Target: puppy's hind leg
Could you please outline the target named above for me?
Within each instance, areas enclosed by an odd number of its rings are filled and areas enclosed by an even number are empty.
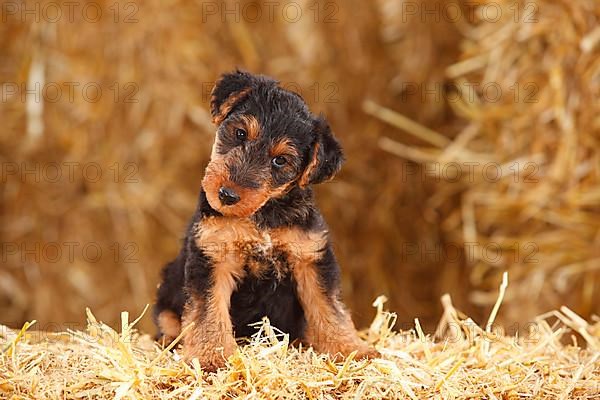
[[[157,290],[157,299],[153,311],[153,319],[158,328],[158,333],[155,339],[160,342],[165,346],[171,343],[181,333],[181,317],[185,300],[185,294],[183,290],[184,278],[184,267],[183,256],[181,253],[176,259],[164,267],[162,273],[162,280]]]

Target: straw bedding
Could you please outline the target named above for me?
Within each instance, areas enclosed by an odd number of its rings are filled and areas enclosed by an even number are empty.
[[[539,317],[524,337],[509,336],[492,327],[495,307],[485,330],[454,308],[448,296],[443,296],[444,313],[435,336],[425,335],[417,319],[411,331],[397,332],[391,329],[395,321],[395,314],[383,311],[384,297],[376,299],[377,314],[369,329],[361,334],[381,351],[383,358],[359,362],[350,356],[343,362],[331,362],[327,357],[306,349],[289,346],[288,339],[265,321],[249,345],[242,346],[228,361],[227,367],[214,374],[204,373],[196,362],[189,364],[180,361],[177,354],[159,346],[147,335],[140,334],[126,312],[121,314],[121,328],[118,332],[98,320],[87,310],[88,326],[86,330],[44,334],[31,330],[28,323],[21,331],[0,329],[0,396],[12,395],[16,398],[51,398],[74,399],[86,398],[135,399],[149,398],[168,399],[218,399],[222,398],[281,399],[365,399],[369,398],[402,399],[440,398],[449,399],[509,399],[532,398],[557,399],[595,399],[600,392],[600,322],[591,325],[567,308]]]

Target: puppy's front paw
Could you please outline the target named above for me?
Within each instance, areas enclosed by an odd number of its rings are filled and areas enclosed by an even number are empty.
[[[364,345],[359,348],[355,358],[359,360],[366,359],[380,358],[381,354],[376,350],[370,346]]]
[[[204,346],[196,347],[183,345],[183,359],[189,363],[196,357],[203,369],[208,372],[215,372],[220,368],[225,367],[227,358],[233,354],[237,345],[233,342],[225,345],[210,347],[212,346]]]

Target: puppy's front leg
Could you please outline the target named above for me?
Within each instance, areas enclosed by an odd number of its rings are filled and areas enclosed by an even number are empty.
[[[315,263],[302,262],[294,266],[294,273],[299,298],[304,310],[307,326],[304,337],[305,341],[310,344],[318,351],[335,356],[339,354],[346,356],[356,350],[358,359],[376,357],[380,354],[359,338],[355,327],[349,314],[339,299],[338,288],[329,293],[322,287]]]
[[[196,294],[191,294],[184,309],[182,326],[186,327],[193,321],[194,325],[185,335],[183,341],[183,351],[184,357],[188,362],[194,357],[198,358],[203,368],[209,371],[214,371],[225,364],[225,359],[232,354],[236,347],[229,310],[231,295],[235,287],[235,280],[232,274],[227,271],[218,271],[223,265],[215,265],[214,283],[212,289],[204,298]]]
[[[340,271],[324,232],[306,232],[295,230],[280,230],[277,239],[278,243],[286,246],[291,263],[298,296],[304,312],[307,324],[304,336],[304,341],[312,346],[318,351],[335,356],[339,354],[346,356],[356,350],[358,358],[376,357],[380,354],[359,338],[355,327],[349,314],[339,298],[339,277]]]
[[[232,231],[227,229],[215,229],[215,224],[200,229],[192,246],[195,250],[196,256],[193,256],[194,249],[190,253],[194,259],[201,260],[195,266],[193,260],[188,260],[190,265],[186,265],[186,287],[189,297],[183,313],[182,326],[186,327],[193,321],[194,325],[185,335],[183,341],[183,353],[186,360],[197,357],[205,370],[213,371],[225,365],[225,359],[235,351],[236,345],[230,313],[230,299],[237,285],[238,280],[242,278],[244,273],[242,256],[235,245],[237,238],[232,237]]]

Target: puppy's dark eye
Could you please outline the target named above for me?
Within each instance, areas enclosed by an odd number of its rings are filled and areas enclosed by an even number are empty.
[[[273,158],[271,162],[274,167],[279,168],[283,167],[287,162],[287,159],[283,156],[277,156]]]
[[[247,138],[247,133],[244,129],[238,128],[235,132],[236,138],[240,141],[245,141]]]

